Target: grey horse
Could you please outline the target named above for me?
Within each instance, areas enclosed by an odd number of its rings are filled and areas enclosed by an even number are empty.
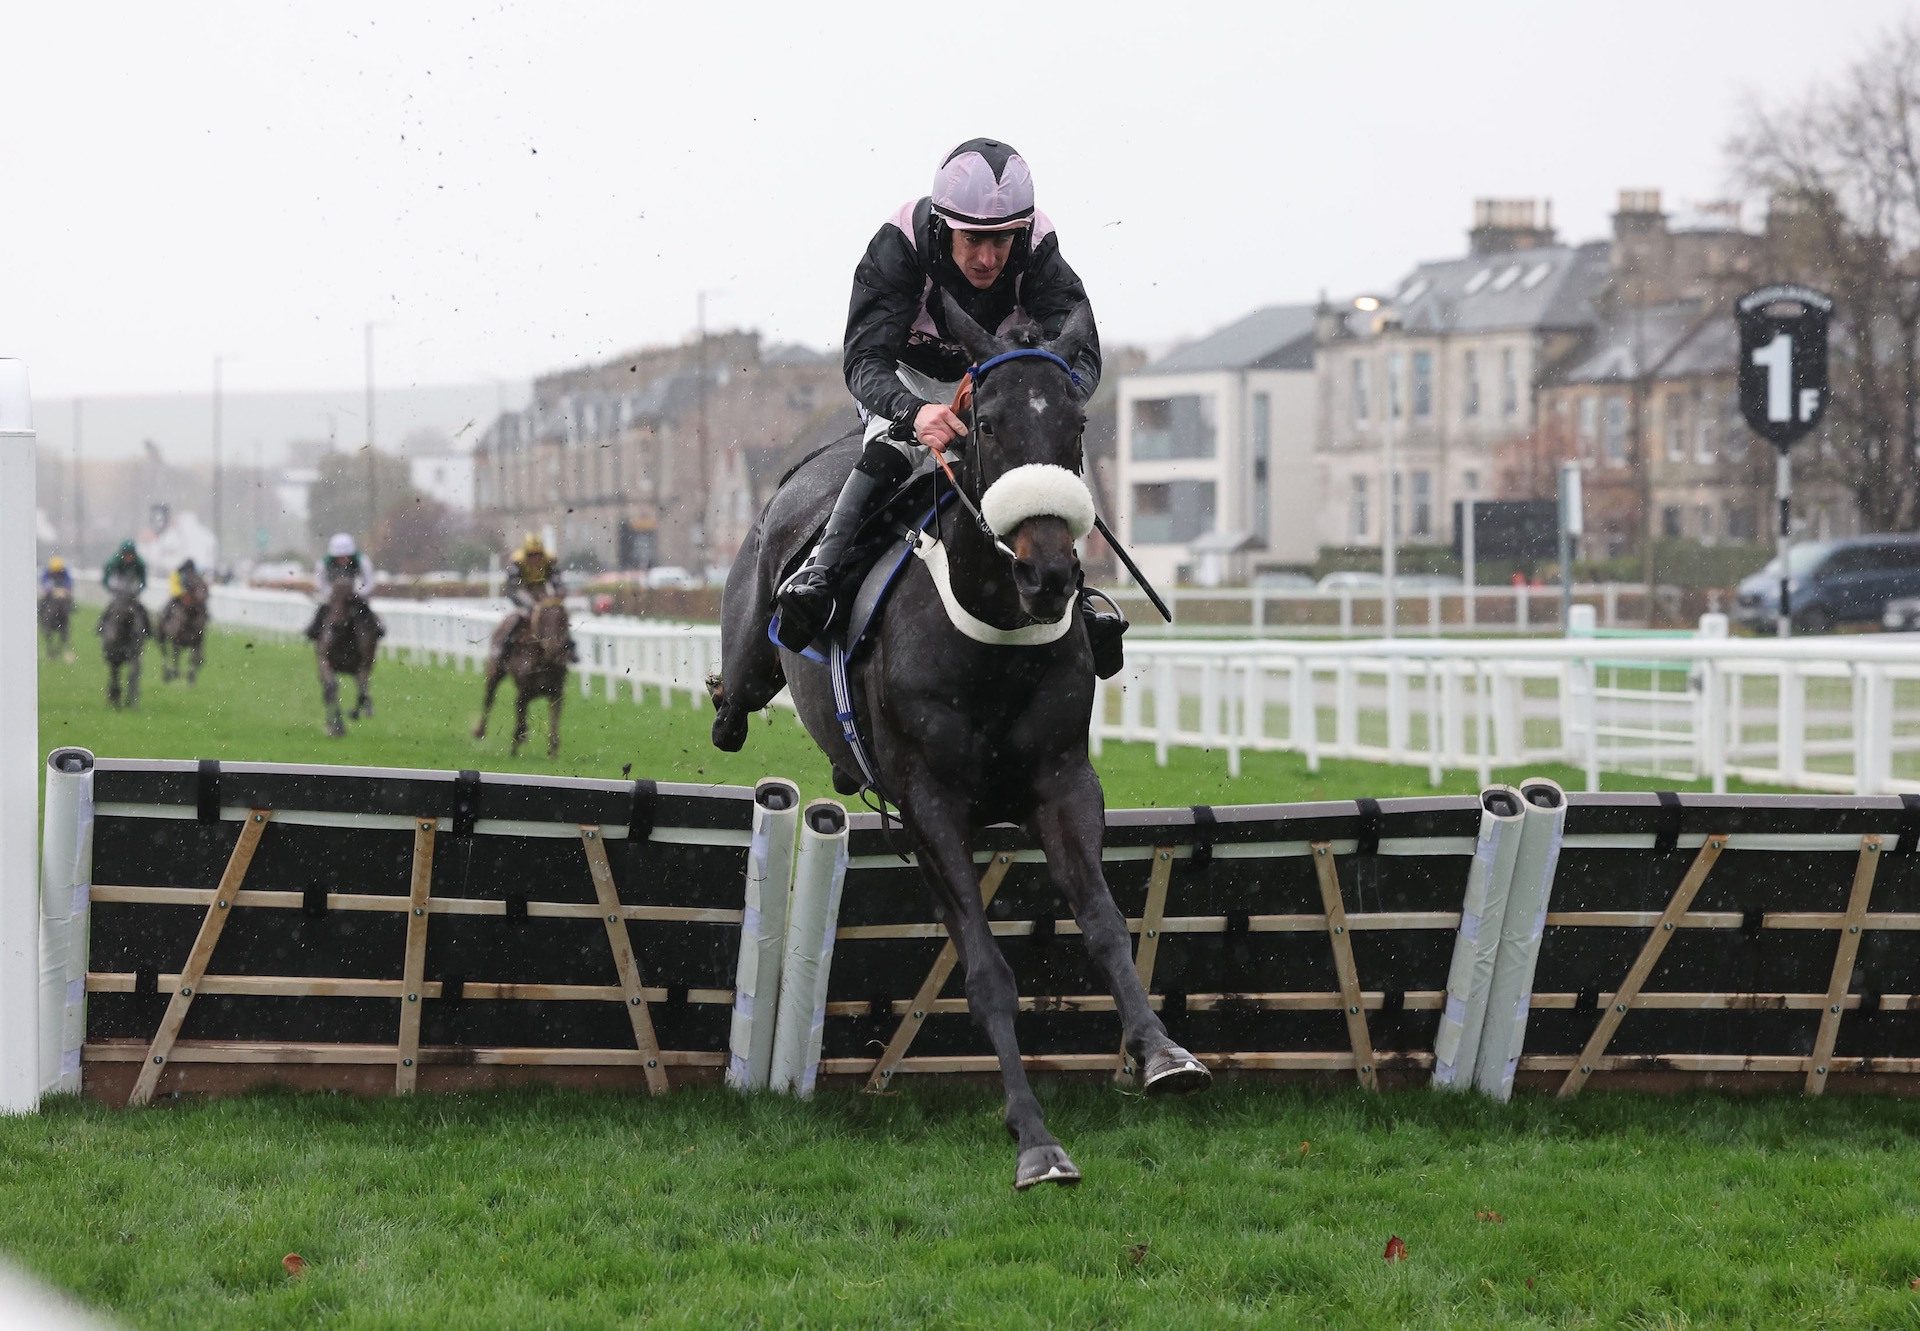
[[[1101,872],[1104,796],[1086,747],[1095,680],[1088,638],[1075,605],[1082,577],[1069,520],[1053,512],[1034,512],[994,537],[959,505],[949,506],[939,531],[953,593],[965,612],[1000,631],[1047,625],[1072,616],[1066,632],[1044,645],[990,645],[955,628],[926,561],[911,559],[881,623],[850,669],[852,695],[881,791],[898,805],[941,919],[964,965],[969,1012],[992,1044],[1006,1092],[1005,1123],[1018,1148],[1014,1188],[1079,1181],[1080,1172],[1047,1127],[1015,1042],[1017,997],[1013,973],[991,934],[977,882],[973,837],[991,823],[1019,823],[1042,844],[1049,868],[1117,1005],[1125,1043],[1148,1093],[1199,1090],[1211,1081],[1206,1067],[1169,1037],[1136,975],[1129,931]],[[804,726],[833,763],[838,783],[860,768],[837,719],[827,667],[771,643],[767,630],[778,580],[806,545],[860,450],[850,439],[806,461],[770,499],[731,568],[722,606],[722,675],[709,683],[715,705],[714,744],[729,751],[742,747],[749,718],[787,684]],[[1034,463],[1063,469],[1081,493],[1083,402],[1066,366],[1093,325],[1083,305],[1049,344],[1033,326],[1016,327],[1008,341],[982,331],[949,299],[945,318],[977,367],[1012,352],[973,382],[973,417],[958,480],[976,507],[999,478]]]

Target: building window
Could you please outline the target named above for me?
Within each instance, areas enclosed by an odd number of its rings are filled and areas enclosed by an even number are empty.
[[[1726,509],[1725,522],[1727,536],[1730,541],[1752,541],[1755,537],[1754,511],[1749,505],[1738,503],[1730,503]]]
[[[1624,467],[1627,463],[1628,421],[1627,402],[1621,395],[1609,395],[1605,401],[1603,446],[1605,461],[1611,467]]]
[[[1663,506],[1661,513],[1661,527],[1663,538],[1680,538],[1683,534],[1683,523],[1681,507],[1675,505]]]
[[[1367,361],[1357,357],[1350,362],[1350,377],[1353,419],[1357,422],[1368,422],[1370,411],[1370,388]]]
[[[1501,353],[1502,392],[1501,401],[1501,410],[1503,417],[1511,418],[1517,414],[1519,402],[1517,356],[1512,348],[1504,348]]]
[[[1463,361],[1463,418],[1473,418],[1478,416],[1480,411],[1480,396],[1479,371],[1477,351],[1471,349],[1464,352]]]
[[[1480,475],[1477,469],[1466,469],[1461,474],[1461,487],[1464,494],[1473,495],[1478,493],[1480,486]]]
[[[1714,464],[1716,451],[1713,437],[1715,402],[1713,393],[1696,390],[1693,400],[1694,416],[1695,454],[1696,462],[1702,465]]]
[[[1432,476],[1427,470],[1414,470],[1411,474],[1411,506],[1409,535],[1413,538],[1431,538],[1433,529]]]
[[[1580,398],[1578,405],[1578,418],[1577,441],[1579,454],[1583,459],[1590,460],[1595,457],[1598,439],[1599,399],[1591,394]]]
[[[1681,394],[1676,392],[1665,395],[1663,406],[1663,434],[1667,459],[1671,462],[1681,463],[1687,459],[1684,400]]]
[[[1387,363],[1387,379],[1388,417],[1393,420],[1399,420],[1403,414],[1402,391],[1402,379],[1404,372],[1404,358],[1402,353],[1396,352],[1389,355]]]
[[[1412,359],[1413,382],[1412,387],[1413,418],[1424,420],[1432,415],[1433,357],[1430,351],[1421,350],[1413,352]]]
[[[1697,506],[1698,535],[1703,544],[1713,545],[1716,541],[1716,511],[1713,505],[1704,503]]]
[[[1133,492],[1133,539],[1142,544],[1182,544],[1190,542],[1214,529],[1215,485],[1213,481],[1170,481],[1136,485]]]
[[[1270,490],[1269,479],[1271,444],[1271,419],[1270,394],[1256,392],[1251,399],[1251,467],[1253,491],[1252,516],[1252,532],[1264,541],[1268,538],[1270,517]]]
[[[1368,478],[1364,475],[1355,475],[1350,478],[1351,483],[1350,504],[1350,538],[1357,542],[1366,540],[1369,533],[1370,518],[1368,506]]]
[[[1132,437],[1132,457],[1137,461],[1207,458],[1215,456],[1214,399],[1209,395],[1184,395],[1170,398],[1137,400],[1133,404]]]

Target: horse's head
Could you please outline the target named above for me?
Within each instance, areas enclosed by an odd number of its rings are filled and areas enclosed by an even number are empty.
[[[1014,552],[1013,579],[1023,610],[1037,621],[1056,621],[1066,610],[1080,583],[1076,541],[1092,530],[1094,502],[1082,477],[1085,404],[1068,366],[1094,333],[1090,307],[1083,303],[1070,315],[1058,336],[1047,343],[1033,325],[1016,326],[1005,339],[984,331],[948,295],[945,299],[946,324],[979,369],[974,382],[966,474],[972,478],[980,511],[997,537]]]

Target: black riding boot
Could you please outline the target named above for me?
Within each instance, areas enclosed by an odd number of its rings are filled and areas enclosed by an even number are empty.
[[[311,622],[305,632],[305,636],[311,641],[318,641],[327,607],[324,603],[315,607]]]
[[[788,650],[801,651],[813,642],[830,621],[834,609],[833,584],[838,566],[853,538],[877,501],[885,497],[912,472],[911,465],[896,449],[882,440],[870,441],[859,463],[846,479],[819,540],[806,563],[783,583],[776,594],[780,617],[778,639]]]
[[[1118,673],[1124,663],[1122,637],[1130,625],[1110,596],[1098,589],[1083,587],[1079,601],[1079,609],[1086,627],[1096,675],[1102,679],[1107,679]],[[1105,610],[1095,605],[1096,601],[1104,604]]]

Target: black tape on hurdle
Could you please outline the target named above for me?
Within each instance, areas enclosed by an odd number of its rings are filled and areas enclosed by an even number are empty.
[[[463,997],[465,978],[464,974],[450,974],[441,979],[441,999],[450,1002],[460,1001]]]
[[[327,915],[329,908],[329,890],[325,887],[310,887],[303,890],[302,899],[302,911],[308,918],[320,918]]]
[[[1660,808],[1659,820],[1656,826],[1654,852],[1660,855],[1672,854],[1677,848],[1682,822],[1682,809],[1679,795],[1671,791],[1655,792]]]
[[[477,824],[480,782],[480,772],[472,769],[463,769],[457,773],[454,784],[453,835],[467,836],[473,833]]]
[[[628,837],[630,841],[645,841],[651,838],[656,824],[658,797],[657,782],[640,778],[633,783],[628,821]]]
[[[1204,871],[1210,867],[1213,857],[1213,842],[1203,829],[1210,829],[1217,825],[1217,818],[1211,806],[1205,805],[1191,806],[1194,830],[1194,841],[1190,864],[1195,870]]]
[[[1920,794],[1904,793],[1900,796],[1902,806],[1897,843],[1892,850],[1896,854],[1910,854],[1920,847]]]
[[[1359,856],[1374,856],[1378,854],[1380,840],[1382,816],[1379,801],[1372,798],[1362,797],[1355,801],[1360,818],[1354,853]]]
[[[221,808],[220,797],[220,765],[218,760],[199,760],[196,784],[196,820],[203,823],[219,822]]]

